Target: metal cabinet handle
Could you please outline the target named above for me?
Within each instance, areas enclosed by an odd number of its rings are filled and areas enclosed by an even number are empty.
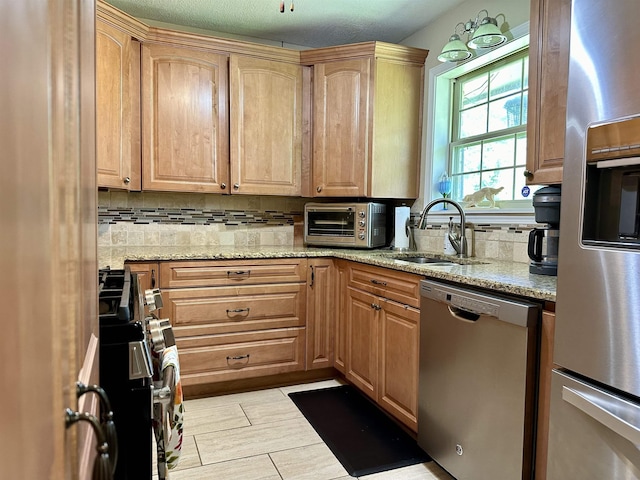
[[[248,308],[227,309],[226,312],[227,314],[234,313],[240,313],[245,312],[248,314],[250,311],[250,307],[246,307]]]
[[[226,183],[222,182],[220,186],[222,190],[226,189]]]
[[[154,287],[155,289],[156,282],[155,273],[155,269],[152,268],[151,271],[151,282],[150,282],[152,290]]]
[[[324,188],[321,186],[317,186],[316,190],[319,194],[322,190]]]
[[[380,281],[375,279],[371,279],[370,282],[376,285],[387,286],[387,283],[383,281]]]
[[[310,266],[311,272],[311,281],[309,286],[312,287],[313,287],[315,278],[315,273],[314,266]]]
[[[227,271],[227,275],[228,277],[237,276],[241,276],[245,275],[250,276],[251,271],[249,270],[240,270],[236,271]]]
[[[523,173],[526,178],[529,179],[533,178],[534,174],[530,171],[525,169]]]
[[[382,307],[378,304],[374,303],[371,303],[371,307],[376,310],[381,310]]]
[[[87,413],[75,412],[68,408],[65,411],[65,426],[68,428],[80,421],[88,422],[91,426],[96,436],[97,440],[96,450],[98,454],[95,461],[93,471],[93,480],[113,480],[113,474],[111,462],[109,456],[109,448],[104,431],[97,417]]]
[[[118,455],[118,449],[117,434],[115,424],[113,420],[113,411],[107,395],[103,388],[97,385],[85,385],[81,382],[76,382],[76,392],[77,398],[89,392],[97,394],[101,402],[101,426],[104,432],[109,448],[109,455],[112,471],[114,474],[117,465]]]
[[[128,185],[131,181],[131,179],[128,175],[127,177],[124,177],[123,182]]]
[[[234,183],[233,188],[236,190],[238,190],[240,186],[239,185],[238,183]]]
[[[245,355],[233,356],[228,356],[226,357],[227,363],[229,366],[234,367],[243,367],[249,364],[250,353]],[[246,362],[242,363],[235,363],[231,364],[232,361],[239,361],[241,360],[246,360]]]
[[[632,424],[610,411],[607,407],[617,407],[617,405],[612,405],[611,399],[602,400],[602,406],[595,396],[585,394],[563,385],[562,392],[562,399],[567,402],[620,436],[632,443],[636,444],[640,444],[640,428]],[[630,410],[630,407],[622,402],[619,402],[620,406],[624,406],[626,410]],[[635,411],[635,417],[638,418],[638,411]]]

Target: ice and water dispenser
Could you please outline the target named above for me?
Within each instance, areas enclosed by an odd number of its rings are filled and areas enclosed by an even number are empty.
[[[586,245],[626,248],[640,248],[640,117],[633,117],[609,123],[591,126],[587,131],[586,172],[584,193],[585,197],[584,206],[582,242]]]

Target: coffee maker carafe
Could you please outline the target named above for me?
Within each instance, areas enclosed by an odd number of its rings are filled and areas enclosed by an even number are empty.
[[[546,227],[534,229],[530,232],[528,246],[528,255],[531,260],[529,271],[534,274],[550,275],[557,276],[559,236],[561,190],[560,186],[548,186],[540,189],[534,193],[533,204],[535,211],[535,222],[547,224]]]

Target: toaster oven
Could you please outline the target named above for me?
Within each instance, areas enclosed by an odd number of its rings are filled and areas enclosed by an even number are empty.
[[[386,205],[381,203],[368,202],[364,203],[309,203],[305,204],[304,223],[304,242],[308,245],[365,248],[372,248],[384,246],[386,241]]]

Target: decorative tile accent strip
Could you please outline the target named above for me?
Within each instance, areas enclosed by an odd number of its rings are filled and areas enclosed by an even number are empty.
[[[212,210],[188,208],[132,208],[128,207],[114,208],[98,206],[98,224],[114,224],[122,222],[128,222],[136,224],[163,224],[186,225],[209,225],[213,224],[238,225],[258,224],[272,226],[294,225],[294,216],[300,216],[303,212],[293,212],[245,210]]]

